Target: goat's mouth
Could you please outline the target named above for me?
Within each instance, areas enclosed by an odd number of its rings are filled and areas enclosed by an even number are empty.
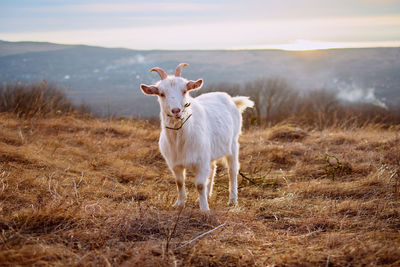
[[[180,123],[180,126],[176,127],[173,127],[165,126],[166,129],[175,130],[180,130],[187,121],[192,115],[191,113],[185,120],[183,117],[182,117],[178,119]]]
[[[168,112],[166,112],[167,117],[172,118],[176,120],[176,123],[180,123],[181,125],[177,128],[170,127],[166,126],[167,129],[171,129],[176,130],[180,129],[183,125],[189,118],[193,114],[191,114],[185,118],[184,115],[185,113],[187,116],[187,109],[190,105],[189,101],[188,103],[186,103],[181,111],[177,113],[172,114]]]
[[[182,119],[182,114],[176,114],[166,113],[167,115],[167,117],[177,119],[177,120]]]

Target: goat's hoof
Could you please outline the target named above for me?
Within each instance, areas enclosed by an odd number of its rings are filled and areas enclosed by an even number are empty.
[[[236,206],[238,204],[237,199],[229,199],[228,204],[228,206]]]
[[[173,205],[173,207],[176,207],[181,208],[185,206],[185,202],[183,201],[176,201]]]
[[[205,214],[210,214],[210,210],[207,206],[207,208],[200,208],[200,211]]]
[[[210,211],[208,203],[205,201],[204,202],[200,202],[199,209],[200,207],[200,211],[204,212],[208,212]]]

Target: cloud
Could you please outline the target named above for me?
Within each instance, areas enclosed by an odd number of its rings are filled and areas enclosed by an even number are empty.
[[[168,12],[183,12],[204,11],[215,10],[221,7],[220,5],[216,4],[196,3],[184,2],[139,2],[135,3],[114,3],[110,4],[106,3],[81,4],[73,5],[56,6],[38,7],[28,7],[26,11],[46,13],[59,12],[61,9],[63,12],[82,13],[103,13],[107,14],[112,13],[143,13],[143,12],[151,14],[152,13],[163,13],[168,14]]]
[[[292,50],[315,48],[345,47],[382,45],[389,46],[398,44],[400,40],[400,18],[398,1],[358,0],[340,0],[327,2],[318,0],[287,0],[273,1],[251,0],[229,0],[211,1],[189,0],[157,1],[117,0],[112,2],[103,0],[95,1],[52,1],[44,0],[19,2],[7,0],[12,4],[1,5],[0,28],[0,38],[12,41],[28,40],[37,41],[47,41],[72,44],[79,43],[112,47],[124,47],[138,49],[212,49],[277,48]]]
[[[52,30],[17,32],[0,32],[0,39],[15,41],[27,40],[40,41],[47,41],[72,44],[80,43],[113,47],[124,47],[136,49],[207,49],[276,48],[291,49],[291,46],[285,48],[282,44],[291,44],[297,40],[310,40],[316,44],[329,43],[334,47],[340,47],[369,46],[376,44],[386,46],[394,46],[399,45],[400,37],[400,16],[372,16],[372,17],[324,19],[320,18],[281,20],[244,20],[200,21],[189,21],[183,22],[180,18],[174,22],[169,18],[160,18],[156,24],[141,24],[133,21],[131,26],[127,25],[123,27],[106,27],[91,29]],[[296,41],[295,46],[300,47],[307,44]],[[317,46],[316,48],[330,48]]]

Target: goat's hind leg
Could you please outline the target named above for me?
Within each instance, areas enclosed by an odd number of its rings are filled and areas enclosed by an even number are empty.
[[[236,205],[237,203],[237,195],[238,189],[237,180],[237,176],[239,168],[238,151],[239,147],[237,142],[235,142],[232,146],[232,155],[227,156],[226,158],[229,168],[229,198],[228,205]]]
[[[185,169],[181,166],[175,166],[173,170],[177,187],[178,195],[177,201],[175,202],[174,206],[179,207],[180,207],[184,206],[186,198],[185,181]]]

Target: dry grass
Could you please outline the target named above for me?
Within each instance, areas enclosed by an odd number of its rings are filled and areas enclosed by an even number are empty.
[[[24,120],[2,113],[0,119],[0,266],[30,265],[153,266],[183,265],[200,266],[215,266],[318,265],[322,266],[369,265],[400,265],[400,137],[397,129],[379,129],[375,127],[348,130],[328,129],[320,131],[299,129],[292,126],[282,125],[269,129],[246,130],[241,138],[241,174],[239,196],[240,204],[234,208],[227,208],[228,184],[226,171],[221,168],[217,173],[215,191],[210,201],[211,213],[206,215],[199,212],[192,177],[188,177],[187,184],[189,194],[186,208],[182,211],[172,208],[176,195],[174,181],[158,150],[158,127],[143,121],[103,120],[68,117]],[[222,227],[191,243],[184,243],[224,223]]]

